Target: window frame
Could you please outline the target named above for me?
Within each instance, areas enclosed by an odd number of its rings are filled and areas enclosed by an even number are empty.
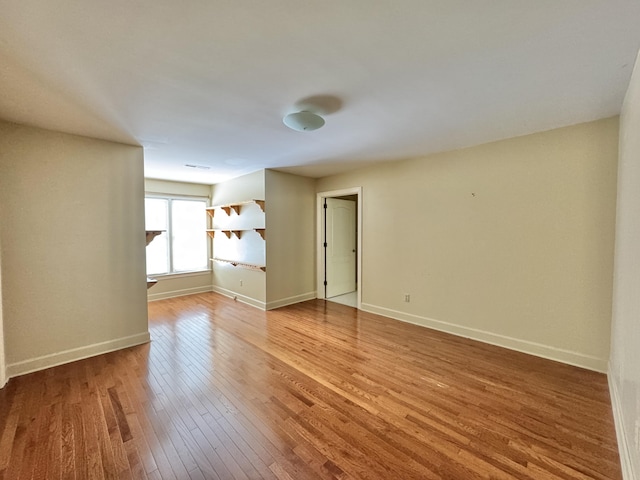
[[[206,261],[207,267],[204,269],[181,271],[174,271],[173,248],[173,237],[172,233],[173,229],[172,210],[171,202],[174,200],[193,201],[199,201],[204,202],[206,209],[210,203],[210,198],[205,196],[168,194],[155,192],[145,192],[145,199],[159,199],[168,201],[167,208],[167,247],[169,272],[165,273],[146,273],[154,278],[183,277],[193,276],[213,272],[210,265],[211,249],[211,242],[206,241]],[[206,237],[206,223],[201,234]],[[206,222],[206,211],[203,213]],[[146,255],[145,257],[145,272],[146,270]]]

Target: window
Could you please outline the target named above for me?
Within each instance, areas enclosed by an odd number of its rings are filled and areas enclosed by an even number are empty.
[[[162,234],[156,237],[146,248],[147,270],[148,275],[168,274],[207,270],[208,264],[207,238],[205,234],[206,226],[206,215],[205,210],[207,203],[205,199],[188,199],[164,197],[145,197],[145,222],[146,230],[165,230]]]

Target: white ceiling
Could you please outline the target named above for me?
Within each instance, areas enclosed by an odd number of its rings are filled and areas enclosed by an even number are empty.
[[[145,146],[145,172],[148,177],[212,183],[263,168],[277,168],[308,176],[324,176],[378,161],[413,157],[611,116],[619,113],[640,41],[640,0],[280,0],[258,1],[226,0],[0,0],[0,118],[56,130]],[[306,98],[320,96],[327,124],[320,130],[302,133],[286,129],[281,120]],[[207,166],[211,169],[188,168],[184,164]]]

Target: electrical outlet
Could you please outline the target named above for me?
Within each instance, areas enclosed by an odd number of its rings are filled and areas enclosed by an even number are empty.
[[[239,284],[240,282],[240,286],[243,286],[243,280],[240,280]]]
[[[404,295],[404,302],[409,303],[410,301],[410,294],[406,293]]]

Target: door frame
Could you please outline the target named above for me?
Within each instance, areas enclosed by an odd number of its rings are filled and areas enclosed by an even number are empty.
[[[362,204],[363,206],[362,186],[317,193],[317,213],[316,217],[317,223],[316,233],[317,231],[316,254],[317,259],[316,270],[317,274],[316,287],[316,295],[318,299],[325,299],[324,279],[325,277],[325,264],[324,260],[325,250],[323,245],[324,241],[325,228],[324,221],[324,210],[323,206],[325,198],[340,197],[350,195],[357,195],[357,220],[356,218],[357,232],[356,244],[357,246],[356,267],[357,281],[357,309],[361,309],[362,297],[362,287],[363,283],[362,274]]]

